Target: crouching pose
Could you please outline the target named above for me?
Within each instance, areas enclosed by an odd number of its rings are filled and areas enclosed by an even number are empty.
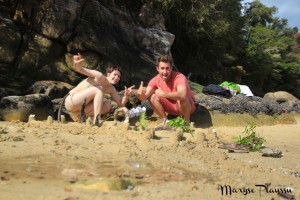
[[[155,77],[151,79],[146,88],[144,87],[142,81],[138,90],[137,95],[140,100],[149,99],[151,106],[157,115],[162,119],[163,123],[167,120],[166,112],[173,115],[182,115],[185,121],[190,121],[190,114],[194,112],[195,108],[195,100],[193,92],[191,90],[187,80],[185,76],[178,72],[172,70],[171,62],[171,58],[167,55],[161,55],[156,62],[156,69],[158,73]]]
[[[121,69],[116,66],[111,66],[106,69],[105,75],[98,71],[85,68],[80,65],[83,60],[80,54],[75,55],[73,59],[75,68],[76,71],[89,77],[79,83],[76,87],[71,90],[65,100],[65,106],[67,110],[77,116],[80,114],[81,106],[85,100],[86,104],[84,110],[85,115],[90,116],[94,116],[93,124],[100,125],[100,116],[110,111],[111,105],[109,102],[103,101],[104,94],[111,94],[112,100],[116,102],[118,106],[122,107],[126,104],[134,86],[128,88],[125,86],[124,96],[121,98],[113,85],[118,83],[121,77]]]

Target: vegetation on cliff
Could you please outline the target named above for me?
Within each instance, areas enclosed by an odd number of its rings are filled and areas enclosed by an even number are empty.
[[[299,98],[300,94],[299,86],[300,68],[300,35],[297,27],[289,28],[287,19],[281,19],[273,16],[277,11],[277,7],[268,7],[264,5],[258,0],[242,5],[240,1],[230,0],[223,1],[215,0],[203,0],[199,1],[179,0],[163,0],[159,3],[165,12],[166,24],[167,30],[175,35],[175,41],[171,48],[172,54],[179,69],[186,74],[192,72],[191,80],[199,83],[205,85],[209,83],[219,83],[225,80],[235,81],[239,83],[248,85],[253,90],[255,94],[260,96],[269,91],[275,91],[282,90],[290,92]]]

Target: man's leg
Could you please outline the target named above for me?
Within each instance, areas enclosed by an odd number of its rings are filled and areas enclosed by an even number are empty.
[[[177,101],[178,105],[178,108],[181,113],[183,116],[184,120],[189,122],[190,120],[190,115],[194,110],[194,106],[192,104],[192,99],[191,101],[190,97],[186,96],[184,100],[180,101]]]
[[[152,108],[157,115],[162,119],[166,119],[167,117],[164,109],[158,97],[154,94],[153,94],[149,97],[149,101]]]

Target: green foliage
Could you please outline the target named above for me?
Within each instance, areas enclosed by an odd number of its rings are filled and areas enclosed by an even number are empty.
[[[251,151],[257,151],[261,149],[265,141],[265,139],[261,137],[259,137],[255,130],[256,128],[256,126],[252,124],[246,126],[244,132],[242,132],[246,134],[246,136],[244,137],[240,137],[242,136],[236,137],[233,139],[240,144],[247,145],[249,145]]]
[[[139,120],[133,128],[134,131],[145,130],[148,126],[148,122],[149,122],[148,118],[146,114],[146,112],[142,112],[139,117]]]
[[[177,128],[181,128],[183,131],[184,132],[192,134],[195,131],[190,128],[190,123],[186,121],[180,116],[179,116],[173,119],[168,121],[167,124],[169,126],[171,126]]]
[[[258,0],[256,0],[252,2],[247,4],[245,7],[245,16],[247,19],[247,23],[251,26],[256,26],[257,24],[261,24],[265,26],[268,24],[273,22],[274,20],[275,19],[271,16],[277,12],[277,8],[275,6],[271,7],[268,7],[263,4]]]
[[[242,46],[243,38],[242,34],[243,19],[240,17],[241,5],[239,1],[233,0],[219,1],[221,0],[203,0],[199,1],[191,0],[162,0],[157,2],[164,10],[166,22],[166,27],[168,31],[174,34],[176,38],[172,46],[172,53],[175,62],[181,72],[187,74],[191,72],[193,73],[192,80],[201,84],[205,84],[215,82],[220,82],[221,80],[216,81],[214,76],[218,70],[223,67],[227,67],[222,60],[226,58],[228,68],[235,64],[237,57],[237,53],[241,53],[243,45]]]
[[[300,92],[293,88],[300,88],[294,76],[294,75],[298,75],[300,70],[299,60],[292,59],[292,54],[290,53],[297,42],[295,30],[288,27],[288,21],[285,19],[281,19],[271,16],[276,13],[277,7],[267,7],[258,1],[254,1],[245,7],[245,16],[246,21],[245,26],[245,41],[247,42],[244,68],[247,72],[247,77],[244,78],[244,82],[257,94],[255,95],[263,96],[266,92],[282,90],[292,93],[296,96],[300,96]],[[252,82],[255,78],[256,82]]]
[[[146,114],[146,112],[142,112],[139,118],[139,125],[143,128],[141,129],[146,129],[148,125],[148,118]]]
[[[248,85],[255,95],[262,96],[267,92],[283,90],[288,91],[300,99],[300,86],[297,78],[300,70],[300,54],[299,50],[300,40],[300,35],[297,28],[289,28],[287,20],[272,16],[278,11],[276,7],[267,7],[257,0],[246,4],[242,7],[241,1],[231,0],[222,1],[218,0],[161,0],[155,1],[156,8],[165,14],[166,26],[167,31],[175,35],[175,39],[171,49],[173,58],[179,71],[185,74],[192,73],[191,80],[202,85],[207,85],[211,83],[219,83],[225,80],[231,81]],[[235,77],[234,73],[224,73],[233,67],[238,65],[242,66],[246,73],[241,80]]]

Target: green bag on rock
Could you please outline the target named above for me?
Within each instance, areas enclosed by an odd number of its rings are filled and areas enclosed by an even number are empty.
[[[221,83],[220,86],[227,86],[227,88],[236,92],[236,94],[240,93],[241,91],[239,86],[237,86],[239,85],[233,82],[229,82],[225,81]]]

